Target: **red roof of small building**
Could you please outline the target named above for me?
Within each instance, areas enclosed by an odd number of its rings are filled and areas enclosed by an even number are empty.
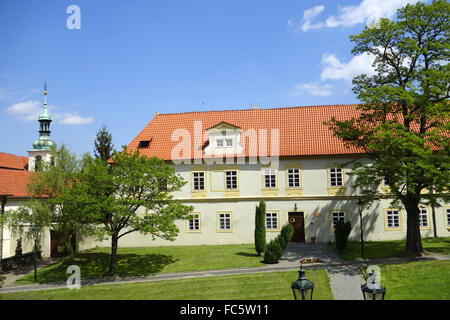
[[[0,152],[0,168],[18,170],[28,170],[28,157],[18,156],[13,154]]]
[[[207,158],[203,153],[193,149],[199,146],[194,144],[194,121],[200,121],[204,138],[200,147],[203,151],[209,138],[206,130],[224,122],[239,128],[244,132],[254,130],[258,133],[262,130],[267,130],[267,156],[271,156],[271,137],[274,129],[278,129],[279,139],[279,157],[297,156],[315,156],[359,154],[364,152],[353,147],[348,148],[344,145],[343,141],[333,135],[332,131],[323,123],[334,117],[338,120],[343,120],[358,116],[360,111],[356,110],[358,105],[337,105],[279,108],[195,112],[166,114],[157,114],[129,145],[128,149],[133,152],[138,148],[140,141],[150,141],[149,147],[139,149],[140,153],[150,157],[155,156],[167,160],[172,160],[172,149],[180,143],[180,138],[172,140],[172,135],[185,132],[191,136],[191,144],[190,159],[200,158]],[[249,153],[249,142],[243,140],[241,135],[241,143],[245,149],[245,154],[235,156],[255,156]],[[265,145],[258,140],[259,147]]]
[[[30,176],[35,172],[4,169],[0,169],[0,196],[5,195],[9,197],[16,197],[20,198],[24,197],[28,197],[27,186],[30,180]]]

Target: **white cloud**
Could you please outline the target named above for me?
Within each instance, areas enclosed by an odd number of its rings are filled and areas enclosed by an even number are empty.
[[[61,114],[55,114],[55,117],[59,123],[63,124],[74,125],[79,125],[88,124],[92,122],[93,121],[93,117],[82,117],[75,113],[63,113]]]
[[[353,57],[350,61],[346,63],[341,61],[333,54],[324,54],[322,58],[322,65],[324,66],[321,75],[321,81],[332,80],[338,80],[342,79],[346,81],[351,82],[354,77],[361,74],[374,75],[375,71],[372,66],[374,60],[374,56],[365,53]]]
[[[40,102],[36,100],[31,100],[27,101],[18,103],[6,108],[6,112],[13,115],[17,116],[20,120],[27,121],[37,121],[38,118],[42,111],[42,106]],[[79,125],[88,124],[93,121],[93,117],[84,117],[80,116],[76,113],[58,112],[54,112],[50,110],[59,109],[55,106],[48,106],[49,112],[51,117],[59,123],[63,124],[72,125]]]
[[[19,119],[27,121],[36,120],[37,120],[38,117],[41,111],[40,102],[36,100],[30,101],[32,100],[29,101],[21,102],[13,105],[7,108],[5,112],[16,115]]]
[[[332,94],[332,86],[328,84],[320,84],[312,82],[308,82],[310,83],[306,83],[296,84],[294,88],[291,92],[292,95],[300,95],[305,92],[307,92],[312,95],[315,96],[328,96]]]
[[[371,24],[376,22],[382,17],[391,19],[395,16],[397,9],[406,6],[407,3],[413,4],[418,2],[420,0],[363,0],[359,5],[353,6],[352,5],[340,7],[338,9],[338,14],[329,16],[325,21],[313,23],[312,22],[316,16],[324,10],[324,6],[316,6],[310,9],[305,10],[302,21],[300,23],[296,23],[294,19],[289,19],[288,24],[298,30],[306,31],[326,27],[333,28],[331,27],[344,26],[349,27],[358,24]]]
[[[321,23],[317,24],[313,24],[311,23],[314,18],[322,12],[325,8],[323,5],[320,5],[304,11],[303,19],[303,23],[301,24],[295,23],[295,20],[291,18],[291,19],[288,20],[288,25],[294,27],[297,31],[299,30],[306,31],[312,29],[317,29],[323,27]]]

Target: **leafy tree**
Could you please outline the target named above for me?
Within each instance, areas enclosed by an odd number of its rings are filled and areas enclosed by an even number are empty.
[[[419,3],[399,9],[395,20],[381,19],[375,28],[366,26],[362,33],[350,37],[355,44],[352,54],[370,54],[375,58],[373,65],[377,73],[373,76],[361,75],[353,79],[353,91],[363,103],[358,108],[358,115],[350,120],[340,121],[333,118],[328,123],[336,136],[342,139],[348,146],[361,148],[371,162],[356,161],[353,173],[356,177],[356,185],[370,201],[376,199],[380,182],[383,178],[387,181],[393,198],[392,205],[404,204],[407,214],[407,232],[405,256],[420,256],[423,251],[419,226],[419,204],[438,205],[440,201],[448,201],[450,185],[449,132],[449,53],[449,12],[450,4],[443,0],[438,0],[429,5]]]
[[[6,211],[3,217],[5,223],[13,234],[23,234],[25,238],[32,239],[34,234],[28,226],[36,226],[41,230],[48,228],[56,231],[60,233],[62,237],[62,245],[60,250],[65,248],[69,253],[73,253],[73,249],[70,244],[70,240],[72,236],[83,232],[83,219],[73,219],[73,215],[70,211],[68,206],[63,208],[60,197],[71,187],[71,183],[75,178],[81,169],[81,164],[76,155],[70,152],[65,145],[61,145],[58,149],[53,145],[50,150],[52,160],[48,162],[41,161],[41,168],[35,174],[31,175],[27,189],[31,199],[20,205],[18,209]]]
[[[140,155],[138,151],[131,153],[125,150],[120,153],[116,153],[113,157],[114,165],[110,167],[106,166],[103,160],[99,158],[94,159],[87,154],[83,160],[83,168],[70,188],[61,197],[63,205],[69,206],[74,214],[74,218],[83,217],[83,222],[89,226],[86,230],[86,234],[94,236],[99,240],[111,238],[111,254],[108,275],[114,275],[117,261],[117,251],[119,239],[132,232],[139,231],[152,235],[153,239],[157,237],[167,240],[174,241],[179,231],[175,224],[176,220],[188,218],[189,213],[194,209],[190,206],[186,206],[173,199],[172,192],[177,191],[186,183],[175,171],[173,167],[168,165],[161,159],[155,157],[149,158]]]
[[[266,209],[266,205],[264,200],[260,200],[259,206],[256,206],[255,219],[255,229],[254,233],[255,243],[255,249],[258,255],[261,255],[262,252],[264,252],[266,245],[266,232],[265,221]]]
[[[104,124],[102,126],[98,132],[97,131],[96,139],[94,142],[95,149],[94,150],[94,154],[96,158],[99,158],[106,162],[110,159],[113,154],[114,150],[114,146],[112,142],[112,136],[110,132],[109,132]]]

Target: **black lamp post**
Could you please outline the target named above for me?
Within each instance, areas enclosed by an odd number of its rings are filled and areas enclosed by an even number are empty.
[[[360,228],[361,246],[361,256],[364,260],[365,259],[364,248],[363,229],[363,223],[362,214],[363,202],[360,197],[358,200],[359,213],[360,217]]]
[[[293,291],[294,299],[297,300],[312,300],[314,285],[312,282],[307,279],[305,275],[305,271],[303,268],[302,264],[300,264],[299,277],[297,280],[292,283],[291,287]]]
[[[37,240],[39,233],[39,227],[35,226],[32,229],[33,234],[35,239],[34,252],[34,281],[37,282]]]
[[[363,294],[364,300],[384,300],[386,292],[386,288],[381,286],[381,285],[376,286],[375,276],[376,275],[372,273],[369,278],[370,284],[367,281],[365,284],[361,285],[361,289]]]

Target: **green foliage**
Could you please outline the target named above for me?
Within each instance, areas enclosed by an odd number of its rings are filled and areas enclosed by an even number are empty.
[[[99,158],[106,162],[110,159],[113,154],[114,150],[114,146],[112,143],[112,135],[107,129],[105,125],[103,125],[97,133],[96,138],[94,142],[95,149],[94,150],[94,154],[96,158]]]
[[[255,249],[258,255],[261,255],[264,251],[266,247],[266,232],[265,221],[266,209],[266,205],[264,200],[260,200],[259,206],[256,206],[255,217],[255,229],[254,233],[255,243]]]
[[[345,224],[342,220],[338,220],[336,224],[335,234],[336,246],[339,251],[346,249],[347,245],[348,238],[351,231],[351,225],[350,221],[345,222]]]
[[[353,90],[363,104],[358,107],[357,117],[343,121],[339,121],[333,118],[327,123],[337,137],[341,138],[347,146],[361,149],[371,161],[364,163],[357,161],[351,174],[356,177],[355,185],[368,201],[373,201],[378,193],[381,179],[387,178],[394,205],[403,204],[408,214],[407,239],[405,253],[412,255],[421,254],[420,231],[417,221],[419,204],[438,206],[440,202],[448,202],[450,195],[450,148],[449,125],[450,109],[448,104],[450,81],[449,49],[450,45],[449,37],[450,5],[446,0],[437,0],[430,4],[419,3],[399,9],[395,20],[381,19],[377,27],[366,26],[362,33],[350,37],[355,46],[352,53],[356,55],[367,54],[374,57],[373,66],[376,72],[371,76],[364,74],[353,78]],[[425,189],[434,191],[428,194],[422,193]]]
[[[282,255],[284,250],[282,248],[280,244],[279,237],[275,239],[271,240],[266,249],[264,253],[264,260],[263,260],[265,263],[274,264],[278,262]]]
[[[292,224],[288,223],[282,227],[280,235],[280,244],[283,250],[285,250],[287,247],[289,243],[292,238],[294,230]]]
[[[179,219],[186,219],[193,208],[189,206],[185,206],[173,199],[172,192],[177,191],[186,183],[175,171],[173,167],[168,165],[161,159],[142,156],[137,152],[132,153],[125,150],[114,155],[114,165],[110,166],[99,158],[93,158],[87,153],[80,162],[63,145],[59,150],[52,149],[53,164],[46,164],[45,168],[33,177],[30,186],[30,193],[33,198],[17,210],[6,212],[5,222],[12,231],[24,232],[24,224],[38,225],[41,229],[47,227],[63,233],[63,238],[69,250],[71,234],[95,236],[99,241],[111,237],[111,265],[110,274],[114,273],[116,254],[119,238],[135,231],[141,231],[155,237],[173,241],[179,232],[174,222]],[[145,208],[147,216],[143,219],[138,212],[138,208]]]
[[[268,244],[264,253],[264,262],[272,264],[277,263],[283,254],[289,243],[292,237],[293,233],[293,226],[289,223],[283,226],[281,231],[279,235]]]

